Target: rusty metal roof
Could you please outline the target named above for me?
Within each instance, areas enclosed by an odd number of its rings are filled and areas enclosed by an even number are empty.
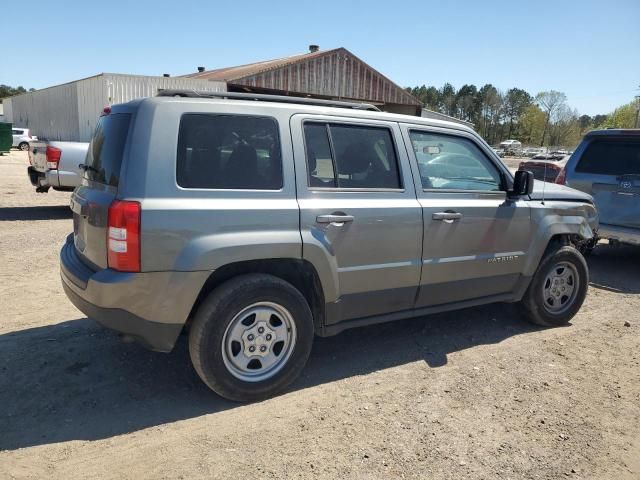
[[[344,48],[340,47],[328,50],[312,52],[259,62],[189,74],[184,77],[202,80],[223,81],[240,86],[306,94],[319,95],[326,98],[353,99],[375,102],[422,106],[421,102],[402,88]]]
[[[275,59],[237,66],[223,68],[185,75],[185,77],[212,80],[226,81],[231,82],[246,77],[269,71],[293,64],[299,61],[312,59],[333,53],[342,49],[338,48],[337,49],[301,54]]]

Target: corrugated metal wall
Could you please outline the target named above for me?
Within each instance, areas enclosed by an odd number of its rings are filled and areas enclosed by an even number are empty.
[[[226,83],[184,78],[157,77],[111,74],[101,74],[96,76],[57,86],[13,97],[4,100],[7,121],[12,121],[14,125],[29,128],[34,135],[52,140],[89,141],[99,117],[105,106],[124,102],[143,97],[156,96],[158,89],[193,89],[201,91],[226,91]]]
[[[294,63],[288,66],[246,77],[230,82],[234,84],[301,93],[395,104],[420,105],[419,101],[385,77],[344,49],[340,49],[329,54]]]
[[[43,138],[79,141],[77,97],[77,86],[76,82],[61,85],[20,95],[4,100],[6,110],[5,117],[16,126],[29,128],[33,134]]]

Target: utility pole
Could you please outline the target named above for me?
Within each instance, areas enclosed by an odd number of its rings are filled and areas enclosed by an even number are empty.
[[[636,111],[635,124],[635,128],[639,128],[640,107],[640,95],[636,95],[635,97],[636,103]]]

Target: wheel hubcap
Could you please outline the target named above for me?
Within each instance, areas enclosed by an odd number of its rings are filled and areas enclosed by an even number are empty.
[[[544,307],[549,313],[558,314],[563,313],[570,308],[573,304],[577,294],[579,286],[579,279],[577,271],[573,265],[567,262],[560,262],[553,267],[547,276],[543,285],[543,303]]]
[[[247,307],[237,314],[232,320],[226,330],[223,339],[223,361],[231,374],[243,381],[254,382],[265,380],[271,377],[281,370],[288,360],[295,346],[296,334],[294,321],[289,311],[281,305],[270,302],[258,302]]]

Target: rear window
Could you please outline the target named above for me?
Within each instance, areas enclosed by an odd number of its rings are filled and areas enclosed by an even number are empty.
[[[100,118],[89,146],[85,163],[87,167],[85,171],[85,177],[93,181],[114,186],[118,186],[123,153],[127,138],[131,114],[109,114]]]
[[[631,174],[640,174],[640,140],[630,139],[609,139],[605,140],[595,140],[590,142],[582,156],[576,168],[576,172],[605,175],[617,176]]]
[[[184,188],[278,190],[282,188],[283,183],[281,153],[278,125],[275,119],[268,117],[208,114],[186,114],[182,117],[179,130],[176,174],[178,185]]]

